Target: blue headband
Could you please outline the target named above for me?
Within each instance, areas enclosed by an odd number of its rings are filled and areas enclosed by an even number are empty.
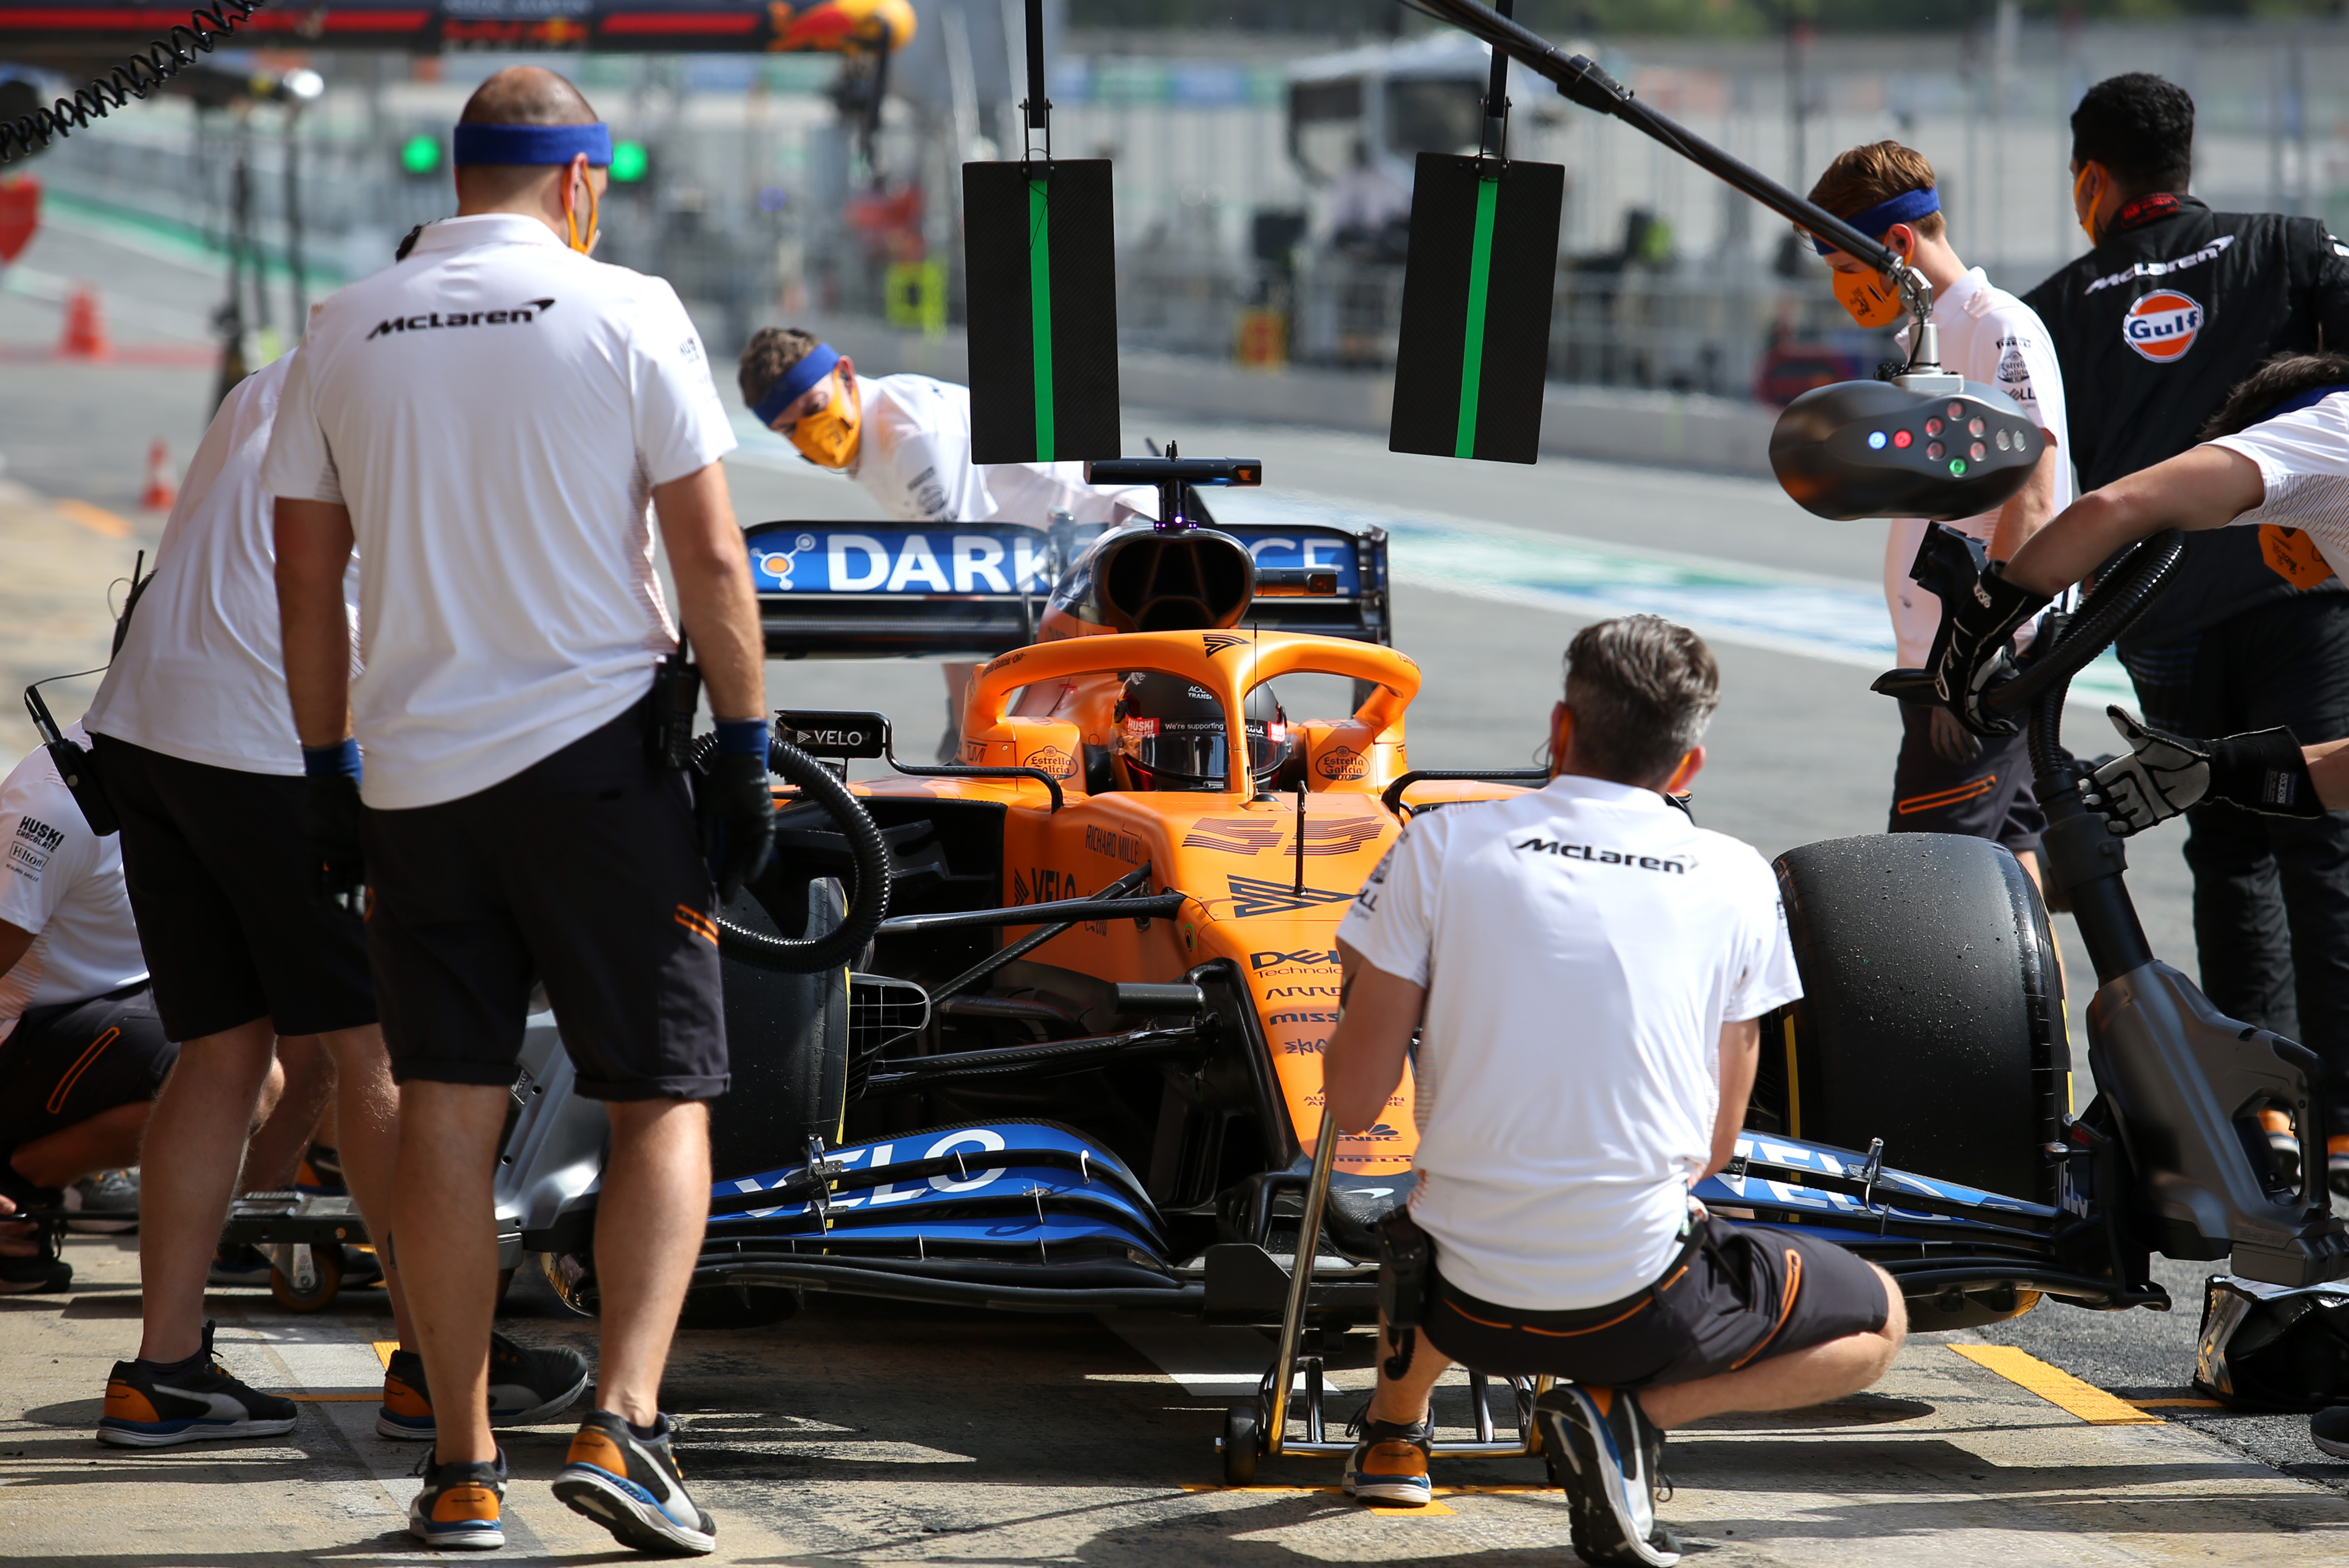
[[[2316,388],[2279,403],[2259,418],[2261,422],[2310,408],[2332,395],[2349,390],[2349,386],[2335,384]]]
[[[1849,226],[1871,239],[1877,239],[1896,223],[1909,223],[1941,210],[1937,192],[1930,189],[1907,192],[1845,219]],[[1812,234],[1812,243],[1822,256],[1841,248]]]
[[[820,343],[774,382],[766,396],[752,410],[762,426],[771,425],[792,402],[828,376],[842,357],[830,345]]]
[[[608,125],[600,121],[585,124],[550,126],[458,123],[453,131],[453,164],[458,165],[563,165],[584,152],[592,166],[608,167],[612,161],[612,140]]]

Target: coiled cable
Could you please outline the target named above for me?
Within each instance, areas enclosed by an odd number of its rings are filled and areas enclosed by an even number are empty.
[[[0,124],[0,166],[43,150],[134,99],[142,100],[230,36],[268,0],[213,0],[212,6],[191,9],[188,24],[172,26],[165,38],[151,41],[144,50],[128,57],[103,78],[93,78],[69,99],[56,99],[52,106]]]

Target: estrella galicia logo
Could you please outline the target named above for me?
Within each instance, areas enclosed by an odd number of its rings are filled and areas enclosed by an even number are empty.
[[[432,312],[409,317],[397,317],[384,319],[367,336],[367,342],[388,334],[443,328],[530,323],[556,305],[556,299],[545,297],[527,301],[517,306],[497,310],[448,313]]]

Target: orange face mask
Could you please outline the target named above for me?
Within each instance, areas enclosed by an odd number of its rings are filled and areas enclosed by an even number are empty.
[[[1879,274],[1870,271],[1847,272],[1837,269],[1831,275],[1834,295],[1860,327],[1874,328],[1890,327],[1902,320],[1905,313],[1898,294]]]
[[[2095,224],[2095,205],[2092,202],[2083,208],[2081,198],[2082,190],[2090,174],[2092,165],[2084,165],[2075,177],[2073,196],[2076,213],[2080,213],[2077,222],[2094,246],[2100,243]]]
[[[579,154],[566,174],[564,191],[564,205],[570,248],[584,255],[591,254],[599,235],[600,203],[585,154]],[[589,204],[585,236],[582,239],[573,193],[574,183],[584,183],[588,192]]]

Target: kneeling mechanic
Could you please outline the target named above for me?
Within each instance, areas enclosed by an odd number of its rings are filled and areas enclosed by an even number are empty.
[[[707,1103],[729,1086],[714,912],[759,869],[772,846],[761,634],[746,553],[719,460],[735,444],[697,332],[667,284],[590,259],[611,137],[574,86],[543,68],[497,72],[471,97],[454,135],[460,214],[425,229],[406,263],[339,292],[323,306],[289,379],[263,476],[276,503],[277,580],[294,712],[311,774],[308,823],[317,853],[347,897],[368,885],[367,938],[402,1113],[394,1234],[438,1420],[409,1532],[439,1549],[501,1546],[507,1466],[487,1422],[488,1346],[498,1269],[492,1186],[533,981],[544,985],[583,1096],[605,1102],[611,1129],[593,1241],[603,1328],[596,1398],[553,1484],[556,1497],[638,1551],[710,1552],[715,1524],[685,1492],[657,1397],[669,1342],[697,1258],[709,1199]],[[656,663],[679,648],[653,562],[656,514],[718,725],[717,754],[691,790],[653,699]],[[354,683],[339,584],[357,544],[365,660]]]
[[[1344,1479],[1347,1492],[1390,1504],[1427,1502],[1432,1387],[1452,1360],[1489,1374],[1570,1378],[1537,1400],[1535,1416],[1568,1490],[1573,1542],[1587,1563],[1664,1565],[1679,1558],[1653,1511],[1663,1432],[1711,1414],[1807,1407],[1870,1386],[1885,1372],[1905,1332],[1905,1307],[1891,1278],[1849,1251],[1804,1232],[1737,1225],[1705,1215],[1690,1188],[1728,1164],[1757,1068],[1760,1015],[1801,995],[1772,869],[1749,845],[1698,827],[1669,801],[1702,766],[1702,734],[1719,699],[1715,661],[1692,631],[1650,615],[1586,627],[1568,649],[1565,697],[1552,713],[1553,781],[1539,792],[1415,815],[1340,923],[1341,1013],[1324,1056],[1328,1102],[1342,1130],[1366,1130],[1386,1111],[1419,1030],[1414,1095],[1422,1129],[1408,1216],[1434,1245],[1422,1330],[1381,1335],[1387,1355]]]

